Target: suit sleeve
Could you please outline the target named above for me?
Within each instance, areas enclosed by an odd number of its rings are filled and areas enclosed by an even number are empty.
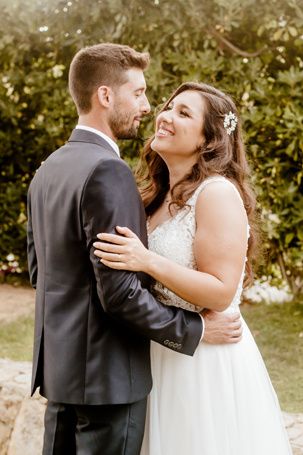
[[[27,247],[28,267],[30,279],[30,282],[33,288],[36,288],[37,280],[38,267],[37,266],[37,260],[34,241],[33,234],[32,226],[31,209],[31,201],[30,188],[28,192],[27,207],[27,213],[28,217],[27,226]]]
[[[97,239],[96,235],[101,232],[107,232],[116,233],[115,229],[117,225],[128,227],[138,235],[142,234],[142,211],[141,200],[132,173],[126,164],[121,160],[109,160],[98,164],[86,182],[82,197],[82,208],[83,224],[86,236],[87,246],[90,251],[90,259],[92,263],[97,283],[98,294],[105,312],[145,336],[172,349],[192,356],[200,341],[202,330],[202,321],[199,315],[170,306],[166,306],[157,301],[147,289],[142,286],[137,274],[133,272],[113,270],[103,265],[93,253],[94,249],[92,245]]]

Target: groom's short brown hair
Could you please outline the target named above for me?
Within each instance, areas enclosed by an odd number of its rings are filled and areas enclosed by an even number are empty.
[[[125,73],[128,69],[135,68],[145,70],[149,64],[149,54],[139,52],[126,45],[122,45],[110,43],[102,43],[81,49],[74,57],[71,63],[69,73],[69,91],[77,107],[78,113],[88,113],[91,109],[91,99],[93,94],[101,85],[116,86],[124,84],[128,80]]]

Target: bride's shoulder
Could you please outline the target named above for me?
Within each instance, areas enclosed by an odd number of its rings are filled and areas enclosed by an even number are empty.
[[[196,199],[195,203],[196,209],[196,215],[203,217],[207,214],[208,218],[212,213],[217,217],[219,213],[222,221],[227,218],[234,217],[239,219],[240,218],[247,220],[247,217],[242,198],[235,184],[225,177],[220,176],[206,178],[197,189]]]
[[[207,195],[217,195],[221,197],[225,195],[232,194],[236,194],[238,198],[242,201],[239,191],[234,183],[233,183],[227,178],[223,176],[219,175],[213,175],[205,179],[198,185],[190,199],[191,205],[195,205],[198,199],[200,200],[203,196],[203,200]]]

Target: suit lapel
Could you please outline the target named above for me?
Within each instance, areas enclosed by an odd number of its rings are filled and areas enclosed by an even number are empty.
[[[69,139],[68,138],[68,142],[80,142],[94,144],[106,149],[115,155],[115,157],[119,157],[118,156],[116,152],[107,141],[100,136],[92,132],[84,130],[78,129],[74,129]]]

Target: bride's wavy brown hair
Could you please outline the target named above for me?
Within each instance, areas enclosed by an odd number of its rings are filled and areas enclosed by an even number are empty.
[[[169,188],[169,174],[166,162],[150,147],[155,135],[148,140],[143,150],[136,172],[137,179],[147,216],[152,215],[163,202],[165,197],[170,189],[172,201],[170,207],[174,205],[177,210],[183,208],[188,200],[203,180],[212,175],[218,174],[227,178],[236,185],[241,195],[247,214],[250,226],[250,235],[248,243],[245,284],[251,283],[253,276],[253,270],[252,265],[256,256],[257,248],[258,228],[256,220],[256,199],[249,181],[250,171],[246,158],[238,112],[232,99],[224,93],[213,87],[203,83],[185,82],[178,87],[159,112],[166,110],[171,101],[180,93],[189,90],[193,90],[199,92],[204,102],[202,131],[205,140],[198,152],[198,159],[189,173],[185,176],[171,188]],[[235,131],[228,135],[224,125],[224,116],[230,112],[236,114],[238,121]]]

